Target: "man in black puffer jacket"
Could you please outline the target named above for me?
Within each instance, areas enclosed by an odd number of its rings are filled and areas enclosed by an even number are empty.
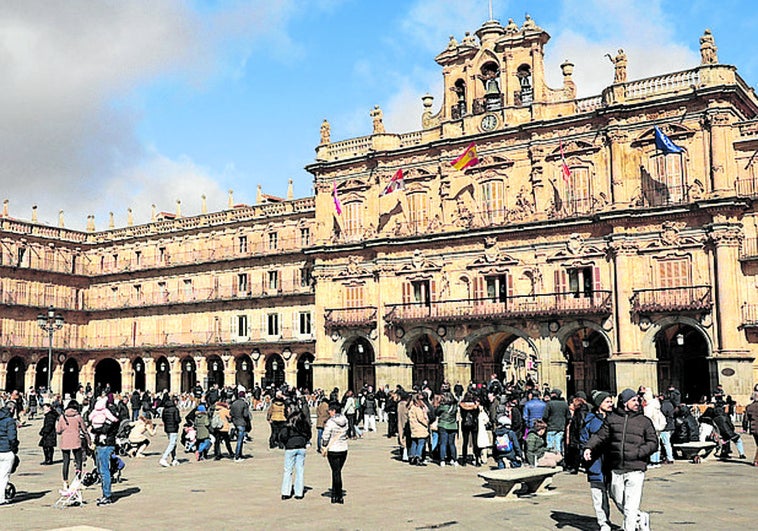
[[[629,531],[649,529],[649,514],[639,511],[646,469],[649,457],[658,450],[658,438],[651,420],[643,415],[639,397],[636,392],[630,389],[626,389],[619,394],[617,407],[609,414],[600,430],[591,437],[584,450],[584,461],[590,461],[602,452],[605,468],[610,471],[611,479],[610,494],[619,509],[624,515],[624,530]]]
[[[162,419],[164,426],[164,430],[169,439],[169,443],[159,462],[160,465],[165,467],[178,465],[176,457],[176,446],[180,427],[181,419],[177,405],[178,403],[178,397],[173,397],[164,407],[162,414]],[[171,463],[167,460],[171,457]]]

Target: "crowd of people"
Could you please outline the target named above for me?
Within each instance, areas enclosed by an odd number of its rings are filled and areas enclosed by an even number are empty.
[[[87,456],[93,457],[102,492],[97,505],[112,504],[111,477],[115,456],[142,458],[161,424],[168,441],[157,464],[164,467],[178,466],[177,446],[181,446],[197,460],[230,458],[239,463],[245,459],[244,447],[252,428],[252,411],[263,410],[269,426],[268,447],[284,451],[281,500],[304,498],[304,463],[315,427],[316,451],[326,456],[332,472],[331,502],[344,503],[342,471],[347,459],[349,441],[379,430],[377,421],[386,425],[385,437],[398,439],[397,459],[415,466],[483,466],[490,458],[497,469],[528,467],[562,467],[571,474],[586,472],[599,529],[610,529],[609,500],[613,500],[625,516],[624,529],[647,529],[648,515],[639,511],[645,470],[674,462],[673,444],[700,441],[715,441],[720,459],[731,457],[733,444],[740,459],[746,459],[740,433],[734,428],[734,402],[718,387],[711,402],[697,409],[682,403],[679,391],[672,387],[657,395],[645,387],[624,390],[615,398],[605,391],[577,392],[566,401],[561,390],[527,381],[503,383],[493,374],[488,383],[463,385],[444,382],[437,391],[424,382],[410,390],[386,385],[376,390],[370,385],[340,394],[340,390],[307,392],[288,386],[246,389],[212,385],[207,391],[198,386],[186,394],[138,392],[116,395],[106,388],[81,387],[74,397],[47,396],[31,388],[25,396],[17,391],[0,395],[0,497],[4,492],[18,449],[18,431],[23,413],[30,422],[42,414],[39,433],[44,465],[51,465],[56,447],[61,450],[63,491],[70,486],[72,457],[75,477],[81,478]],[[745,409],[743,428],[758,441],[758,385],[751,404]],[[758,449],[752,463],[758,466]]]

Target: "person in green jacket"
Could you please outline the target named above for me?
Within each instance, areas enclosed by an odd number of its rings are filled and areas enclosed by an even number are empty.
[[[458,408],[457,401],[452,393],[448,391],[443,394],[441,403],[436,409],[436,413],[438,421],[438,428],[440,455],[440,466],[445,467],[448,463],[458,467],[456,445],[456,437],[458,430]]]

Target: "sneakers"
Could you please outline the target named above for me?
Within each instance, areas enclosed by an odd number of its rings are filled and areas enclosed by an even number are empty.
[[[245,461],[240,457],[238,457],[234,459],[235,464],[236,463]]]
[[[159,462],[160,465],[164,467],[168,467],[171,465],[168,462],[163,459],[162,458]]]
[[[453,460],[452,463],[454,467],[458,467],[460,466],[457,460]]]
[[[440,467],[444,467],[446,466],[446,462],[444,461],[440,461],[439,465]]]
[[[176,459],[174,459],[171,464],[171,466],[178,466],[180,464],[178,460]]]
[[[102,497],[98,499],[96,503],[98,507],[99,506],[108,505],[113,503],[113,499],[109,497]]]

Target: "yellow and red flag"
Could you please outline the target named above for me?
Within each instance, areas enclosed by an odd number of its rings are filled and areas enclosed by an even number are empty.
[[[469,167],[473,166],[479,163],[476,150],[476,145],[473,141],[460,156],[450,164],[458,170],[462,170]]]

